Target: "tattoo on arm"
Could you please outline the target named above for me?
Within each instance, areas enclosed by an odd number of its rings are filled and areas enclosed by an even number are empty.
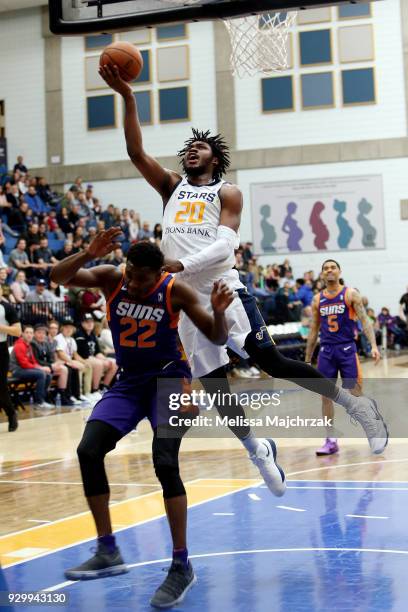
[[[355,311],[359,320],[361,321],[364,333],[368,340],[371,345],[372,349],[376,348],[377,346],[374,328],[367,314],[360,295],[358,292],[354,291],[352,298],[352,304]]]
[[[312,357],[317,343],[319,332],[320,324],[320,320],[317,302],[314,300],[312,304],[313,317],[311,326],[307,342],[305,358],[305,362],[311,362]]]

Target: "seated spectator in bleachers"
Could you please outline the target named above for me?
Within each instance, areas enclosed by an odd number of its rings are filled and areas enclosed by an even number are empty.
[[[252,246],[253,246],[252,242],[245,242],[243,246],[242,251],[242,255],[244,263],[247,264],[253,259],[254,255],[253,256]]]
[[[133,242],[137,241],[138,237],[138,233],[140,228],[140,214],[133,210],[132,209],[129,213],[129,220],[128,224],[129,230],[129,238],[131,242]]]
[[[7,282],[8,272],[7,267],[2,267],[4,268],[0,268],[0,285],[2,288],[2,298],[8,302],[11,303],[15,303],[15,300],[13,295],[11,291],[11,288]]]
[[[101,220],[104,221],[104,229],[108,229],[112,226],[113,226],[115,221],[114,212],[115,208],[113,204],[109,204],[106,210],[102,212],[101,216]]]
[[[26,241],[26,250],[30,259],[33,263],[34,252],[39,246],[41,235],[39,231],[39,224],[35,222],[30,224],[26,233],[22,236]]]
[[[28,227],[31,222],[32,218],[32,213],[27,202],[23,201],[20,204],[18,208],[12,208],[9,213],[8,224],[15,232],[24,233],[28,230]]]
[[[0,269],[3,268],[5,268],[8,275],[8,269],[6,263],[4,259],[3,252],[0,247]]]
[[[75,331],[75,325],[73,319],[64,319],[61,323],[61,331],[56,337],[56,352],[58,359],[71,369],[79,373],[79,380],[73,376],[71,389],[75,398],[82,401],[92,401],[95,399],[91,396],[92,374],[92,367],[84,361],[77,352],[77,346],[76,342],[72,336]]]
[[[10,204],[10,208],[18,208],[20,204],[20,194],[18,189],[18,185],[11,185],[6,195],[7,200]],[[10,212],[9,210],[6,215],[9,216]]]
[[[406,334],[404,330],[400,326],[399,328],[397,317],[391,315],[390,311],[387,307],[383,307],[380,313],[377,318],[380,329],[384,327],[386,328],[388,341],[390,345],[390,348],[394,348],[398,351],[401,347],[401,345],[406,343]]]
[[[81,306],[81,311],[82,315],[89,313],[97,320],[101,320],[104,316],[106,311],[106,303],[105,299],[103,295],[98,288],[89,288],[84,291],[82,295]]]
[[[312,284],[311,280],[305,280],[301,278],[296,279],[295,292],[296,299],[302,303],[302,307],[304,308],[311,305],[313,298],[313,293]]]
[[[36,408],[45,409],[52,408],[52,404],[47,402],[46,398],[51,380],[51,371],[50,367],[40,365],[35,358],[31,343],[33,339],[34,331],[32,326],[26,325],[23,329],[22,336],[15,343],[10,358],[10,368],[13,375],[18,379],[34,381],[36,384],[34,391],[34,399],[36,403]]]
[[[74,402],[70,398],[70,394],[67,389],[68,381],[68,369],[66,365],[55,359],[55,350],[47,338],[47,327],[40,323],[34,326],[34,337],[32,343],[35,358],[40,365],[49,367],[54,377],[57,377],[57,385],[56,394],[60,394],[62,404],[70,406],[74,405]]]
[[[309,335],[313,317],[312,308],[311,306],[306,306],[302,312],[301,325],[299,329],[299,332],[305,341]]]
[[[109,261],[110,264],[115,266],[117,267],[121,265],[125,260],[125,258],[122,249],[119,247],[112,252],[111,257]]]
[[[25,238],[19,238],[14,249],[10,252],[9,259],[9,265],[17,271],[19,270],[23,270],[29,273],[33,273],[33,268],[26,251],[27,244]]]
[[[53,302],[53,296],[47,288],[47,282],[43,279],[38,279],[36,283],[35,289],[30,292],[26,298],[26,302],[39,303],[49,302]]]
[[[58,224],[57,218],[57,214],[56,210],[51,210],[48,215],[46,219],[47,224],[48,228],[47,232],[52,232],[55,234],[55,238],[60,240],[64,240],[65,239],[65,235],[62,231]]]
[[[159,245],[159,248],[162,240],[162,226],[160,223],[156,223],[154,226],[153,231],[153,237],[158,247]]]
[[[98,339],[101,350],[105,356],[111,357],[115,360],[115,350],[114,348],[112,334],[107,321],[106,317],[100,322],[95,322],[95,333]]]
[[[138,241],[143,240],[149,240],[153,238],[153,233],[150,229],[150,225],[148,222],[144,222],[137,235],[137,239]]]
[[[14,166],[13,171],[14,173],[17,169],[20,173],[24,174],[28,174],[28,170],[24,163],[23,156],[19,155],[18,157],[17,155],[17,161]]]
[[[280,283],[279,283],[281,288],[288,284],[292,289],[295,285],[295,282],[291,269],[286,269],[283,276],[281,276]]]
[[[92,379],[92,394],[97,396],[100,388],[101,380],[103,385],[103,390],[106,390],[110,385],[118,369],[115,361],[105,356],[102,352],[97,338],[94,332],[95,321],[92,315],[88,313],[83,315],[81,319],[80,327],[74,336],[77,344],[78,354],[83,358],[85,362],[91,366],[93,374]]]
[[[289,259],[285,259],[283,263],[279,266],[280,277],[283,278],[287,279],[288,277],[287,272],[291,272],[289,278],[293,278],[292,273],[292,268],[291,268]]]
[[[25,271],[21,270],[17,272],[14,282],[10,284],[10,289],[14,297],[16,303],[25,303],[26,298],[30,291],[30,289],[26,281],[26,276]]]
[[[66,301],[65,300],[65,294],[66,290],[62,287],[53,281],[51,279],[49,282],[49,290],[51,301],[55,303],[62,302]]]
[[[41,200],[47,204],[51,203],[55,197],[55,193],[52,190],[45,177],[39,177],[37,184],[37,193]]]
[[[66,240],[62,249],[61,249],[55,254],[56,258],[60,261],[69,256],[73,254],[74,254],[73,248],[73,244],[72,240]]]
[[[60,212],[57,214],[57,218],[58,224],[62,232],[67,236],[74,233],[75,227],[75,223],[72,222],[69,217],[69,211],[67,207],[62,207]]]
[[[81,218],[79,213],[80,209],[80,205],[76,202],[72,204],[71,203],[70,210],[68,216],[69,221],[73,224],[74,228],[74,232],[77,224],[80,218]]]
[[[42,216],[46,214],[49,210],[49,206],[41,199],[36,190],[34,186],[30,186],[27,191],[27,192],[24,196],[25,201],[27,202],[30,208],[36,216]]]
[[[280,277],[279,274],[279,267],[275,264],[271,264],[267,266],[265,273],[265,285],[269,290],[274,291],[278,290]]]
[[[37,277],[44,278],[48,279],[50,271],[53,265],[57,263],[58,261],[51,251],[48,246],[48,237],[40,237],[39,247],[35,250],[33,260],[34,258],[34,262],[38,267],[36,273]]]

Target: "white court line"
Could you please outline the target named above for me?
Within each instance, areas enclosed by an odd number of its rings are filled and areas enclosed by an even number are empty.
[[[382,491],[408,491],[408,487],[370,487],[372,486],[364,487],[348,487],[326,486],[287,486],[287,489],[324,490],[348,490],[352,491],[353,490],[357,491],[364,490],[377,491],[375,492]]]
[[[28,522],[31,522],[45,524],[53,522],[50,520],[43,520],[31,519],[27,519]]]
[[[70,460],[71,459],[64,458],[47,462],[33,465],[16,468],[12,469],[11,472],[19,472],[37,468],[53,464],[59,463]]]
[[[305,512],[306,510],[304,509],[296,508],[280,505],[279,505],[275,507],[277,507],[277,508],[291,511],[300,512]]]
[[[189,505],[189,508],[196,507],[212,501],[218,501],[218,500],[238,492],[244,491],[252,487],[252,485],[246,485],[237,490],[214,496],[205,500]],[[90,537],[65,546],[60,547],[46,553],[41,554],[30,560],[31,561],[36,560],[45,556],[95,540],[95,537]],[[122,529],[117,530],[116,533],[126,529],[133,528],[159,519],[165,517],[164,511],[161,515],[148,519],[142,521],[138,521]],[[111,505],[120,505],[130,500],[136,500],[154,495],[158,492],[155,491],[117,502]],[[25,532],[40,529],[42,526],[35,526],[15,532],[1,536],[0,535],[0,540],[5,538]],[[78,517],[90,513],[86,511],[62,518],[52,522],[54,524],[59,523],[67,519]],[[20,564],[26,561],[18,561],[2,566],[2,570]],[[201,478],[197,478],[190,481],[193,483],[198,482]],[[68,585],[78,581],[68,581]],[[188,486],[191,482],[184,483]]]
[[[0,479],[0,483],[29,485],[34,484],[57,485],[79,485],[83,486],[82,481],[75,482],[67,481],[44,481],[22,480],[4,480]],[[125,486],[148,487],[160,487],[159,483],[155,484],[149,483],[109,483],[110,486]],[[197,486],[196,484],[192,486]]]
[[[346,552],[369,553],[392,554],[408,555],[408,550],[380,549],[345,548],[283,548],[281,549],[264,549],[252,550],[230,551],[192,555],[188,555],[190,559],[197,559],[226,556],[270,553],[307,552]],[[136,563],[127,565],[129,569],[147,566],[155,564],[172,562],[172,558],[164,558]],[[66,581],[41,590],[41,592],[51,592],[79,582],[77,581]]]
[[[408,458],[403,459],[387,459],[371,461],[363,462],[352,463],[327,466],[322,466],[314,468],[292,472],[285,475],[287,476],[291,476],[318,471],[322,471],[334,469],[338,469],[352,467],[364,465],[372,465],[386,463],[392,463],[407,462]]]
[[[389,519],[389,517],[382,516],[364,515],[347,514],[346,517],[356,518],[371,519]]]
[[[224,512],[216,512],[211,514],[213,514],[213,516],[235,516],[235,513],[231,513],[227,512],[223,513]]]
[[[251,499],[255,501],[259,501],[262,499],[259,496],[253,493],[249,493],[248,496]]]

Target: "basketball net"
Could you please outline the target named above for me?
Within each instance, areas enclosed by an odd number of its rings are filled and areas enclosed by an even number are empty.
[[[264,13],[223,20],[229,34],[231,43],[231,66],[233,74],[241,78],[245,76],[252,76],[259,73],[268,74],[284,70],[289,67],[288,56],[288,41],[290,28],[294,25],[297,15],[296,11],[286,11],[282,12]],[[189,6],[200,3],[204,4],[207,0],[161,0],[165,3],[177,6]]]

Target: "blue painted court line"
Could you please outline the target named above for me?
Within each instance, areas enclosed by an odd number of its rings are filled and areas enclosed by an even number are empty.
[[[330,489],[311,489],[304,487],[289,489],[283,498],[274,498],[266,488],[254,487],[193,507],[189,512],[189,543],[198,582],[177,610],[197,612],[263,612],[268,611],[303,612],[352,611],[367,612],[406,611],[408,599],[408,533],[406,517],[408,490],[387,490],[392,483],[357,483],[358,487],[342,488],[343,482],[321,481]],[[166,575],[160,570],[168,565],[170,543],[167,524],[164,517],[117,533],[117,539],[125,560],[133,566],[129,573],[118,577],[70,584],[63,590],[70,595],[69,605],[62,607],[47,606],[47,610],[97,611],[126,610],[151,610],[148,602],[153,592]],[[30,591],[47,588],[64,583],[63,570],[88,558],[90,546],[89,542],[11,567],[3,571],[10,590]],[[363,516],[387,516],[389,520],[347,518],[348,514]],[[305,512],[294,512],[278,509],[278,505],[300,508]],[[248,493],[256,493],[260,501],[251,500]],[[233,516],[216,516],[212,513],[234,513]],[[19,610],[41,609],[20,606]],[[290,481],[299,485],[303,481]]]

